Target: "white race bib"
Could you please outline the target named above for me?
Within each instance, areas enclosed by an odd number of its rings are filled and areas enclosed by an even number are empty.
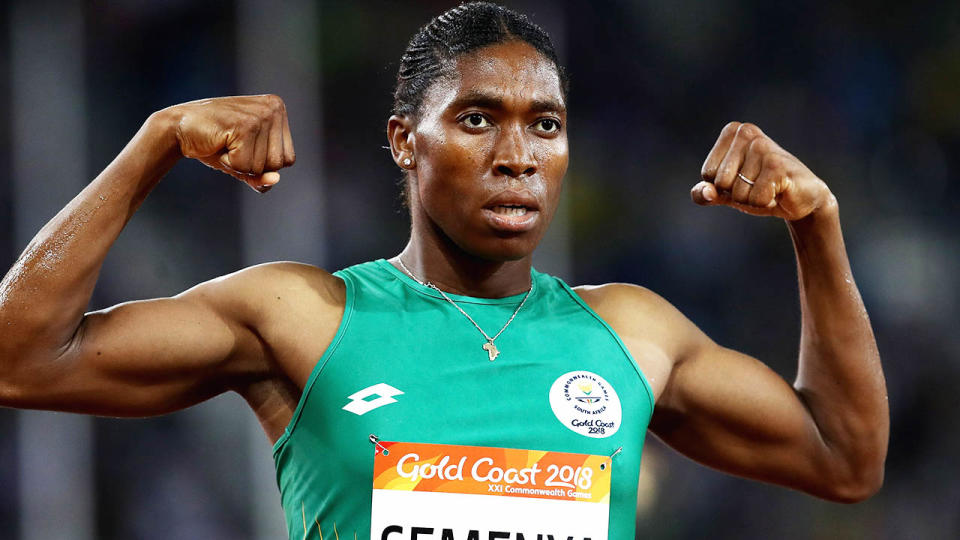
[[[379,441],[374,463],[370,540],[607,540],[611,471],[611,457],[581,454],[497,448]]]

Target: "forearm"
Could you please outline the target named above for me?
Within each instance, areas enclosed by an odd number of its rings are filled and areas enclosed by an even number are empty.
[[[80,323],[91,296],[105,256],[127,222],[153,187],[181,156],[169,118],[159,112],[149,119],[111,164],[39,231],[0,283],[0,326],[3,338],[0,342],[0,369],[13,368],[9,364],[14,358],[55,355],[69,344]]]
[[[802,327],[798,375],[794,386],[811,413],[824,444],[851,477],[873,483],[882,478],[882,466],[886,453],[889,430],[889,415],[885,383],[876,343],[867,313],[853,278],[842,237],[836,200],[831,195],[828,202],[814,213],[800,220],[788,222],[797,255],[802,318]]]

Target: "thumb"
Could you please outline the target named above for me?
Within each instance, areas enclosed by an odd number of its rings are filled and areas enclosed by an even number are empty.
[[[691,198],[694,203],[703,206],[707,206],[719,203],[718,202],[719,195],[715,186],[712,182],[702,181],[693,186],[690,192]]]
[[[279,182],[280,178],[279,173],[272,171],[268,172],[264,172],[262,176],[248,176],[244,178],[237,178],[256,191],[262,194],[267,192]]]

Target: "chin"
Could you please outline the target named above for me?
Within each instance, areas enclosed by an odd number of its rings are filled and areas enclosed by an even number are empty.
[[[492,261],[507,262],[520,260],[531,256],[539,243],[539,236],[534,239],[526,235],[507,237],[496,237],[488,239],[474,246],[460,246],[465,251],[479,258]]]

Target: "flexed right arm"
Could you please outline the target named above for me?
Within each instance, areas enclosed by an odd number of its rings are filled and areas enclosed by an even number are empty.
[[[242,181],[262,192],[280,180],[276,171],[293,163],[294,153],[283,102],[275,96],[246,96],[195,101],[155,112],[111,164],[38,232],[0,284],[0,405],[122,415],[152,414],[185,406],[223,390],[221,368],[228,360],[256,354],[256,339],[246,336],[225,313],[237,306],[227,306],[232,293],[249,285],[243,277],[206,283],[174,298],[126,304],[94,315],[84,315],[106,253],[148,193],[181,157],[195,158]],[[142,390],[129,397],[109,393],[138,387]],[[131,356],[130,347],[137,347],[137,357],[126,360],[116,355]],[[142,360],[153,360],[148,368]]]

